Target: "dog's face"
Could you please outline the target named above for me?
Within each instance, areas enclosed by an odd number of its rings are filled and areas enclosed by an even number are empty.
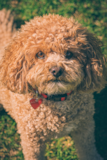
[[[33,35],[30,35],[30,42],[33,36],[33,40],[34,44],[29,46],[28,50],[28,57],[31,57],[30,56],[35,59],[34,65],[31,68],[28,72],[27,77],[27,81],[33,88],[37,88],[39,92],[39,93],[54,94],[63,94],[75,89],[80,84],[84,77],[83,66],[79,61],[76,54],[80,51],[78,46],[78,42],[76,42],[76,38],[74,33],[74,36],[72,32],[76,30],[72,29],[74,27],[72,21],[70,21],[70,26],[66,24],[65,25],[65,21],[59,21],[55,22],[53,21],[49,21],[48,17],[46,17],[46,21],[47,20],[45,25],[41,20],[40,26],[39,24],[38,29]],[[84,40],[85,39],[84,35],[80,40]],[[70,27],[71,29],[68,28]]]
[[[83,79],[84,75],[82,68],[82,66],[77,59],[73,57],[73,53],[70,51],[66,51],[64,54],[51,51],[48,55],[41,51],[40,51],[36,54],[36,58],[38,58],[38,59],[35,63],[35,64],[29,71],[27,75],[27,80],[33,88],[37,88],[38,91],[49,95],[54,94],[62,94],[70,92],[71,90],[75,90],[78,85],[80,84]]]
[[[32,20],[22,27],[21,31],[17,33],[11,44],[9,46],[6,51],[4,66],[5,70],[4,75],[5,78],[3,80],[7,87],[13,91],[23,92],[24,90],[28,90],[28,84],[34,88],[36,88],[40,93],[44,93],[49,95],[56,94],[62,94],[67,93],[78,88],[83,88],[83,89],[95,87],[93,89],[99,88],[99,83],[102,77],[102,56],[100,48],[98,45],[98,43],[91,33],[90,35],[86,29],[72,19],[68,19],[57,15],[48,15],[43,17],[38,17]],[[6,64],[6,59],[8,60]]]

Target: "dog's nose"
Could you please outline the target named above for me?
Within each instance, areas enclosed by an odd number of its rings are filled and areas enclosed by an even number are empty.
[[[61,67],[55,66],[50,69],[51,74],[57,78],[62,75],[63,71],[63,68]]]

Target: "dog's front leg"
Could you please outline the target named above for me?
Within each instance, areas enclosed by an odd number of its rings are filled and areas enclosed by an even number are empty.
[[[23,149],[24,159],[25,160],[44,160],[44,159],[45,144],[43,143],[38,142],[35,140],[36,136],[33,140],[33,138],[29,138],[29,137],[26,132],[22,132],[20,135],[22,148]]]
[[[89,117],[81,122],[80,122],[79,126],[75,132],[71,133],[72,138],[73,137],[77,151],[77,152],[79,159],[80,160],[103,160],[97,152],[95,145],[94,131],[95,127],[93,118],[91,116]]]

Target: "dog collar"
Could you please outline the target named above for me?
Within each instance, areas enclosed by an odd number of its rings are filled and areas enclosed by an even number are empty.
[[[70,93],[61,94],[55,95],[51,95],[49,96],[46,94],[41,93],[41,94],[45,99],[50,100],[58,101],[62,101],[66,100],[67,96],[71,94],[72,90]]]
[[[71,92],[63,94],[55,95],[50,95],[50,96],[46,94],[42,93],[41,94],[45,99],[49,100],[58,101],[62,101],[66,100],[67,96],[71,94],[72,92],[71,90]],[[35,93],[35,97],[30,99],[30,103],[33,108],[35,109],[39,107],[43,100],[42,98],[38,99],[38,91],[34,89]]]

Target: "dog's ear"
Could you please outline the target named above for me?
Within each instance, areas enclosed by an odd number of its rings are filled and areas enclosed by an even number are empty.
[[[105,81],[104,75],[105,69],[104,61],[104,57],[101,50],[101,42],[96,38],[95,37],[91,32],[90,34],[87,30],[86,33],[87,44],[88,45],[84,46],[84,52],[86,59],[84,66],[84,70],[85,74],[84,81],[82,83],[82,89],[83,87],[86,92],[86,90],[89,91],[93,92],[95,91],[100,92],[104,87],[106,82]]]
[[[2,81],[5,86],[12,91],[20,93],[26,92],[28,89],[27,81],[26,80],[26,76],[27,72],[29,69],[29,63],[30,63],[28,58],[26,54],[25,53],[24,49],[23,45],[24,46],[21,41],[22,40],[13,39],[12,41],[7,48],[6,47],[4,59],[2,65],[2,72],[3,74]]]

